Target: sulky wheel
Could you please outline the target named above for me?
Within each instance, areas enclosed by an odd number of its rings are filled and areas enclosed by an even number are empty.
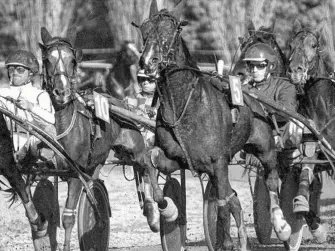
[[[85,190],[82,192],[78,209],[78,237],[80,245],[80,250],[84,251],[89,250],[96,250],[107,251],[109,246],[110,224],[110,218],[111,214],[108,195],[106,188],[101,180],[94,180],[93,185],[91,189],[98,203],[97,207],[99,211],[101,218],[99,217],[97,212],[95,212],[93,207]]]
[[[207,246],[210,251],[214,251],[216,246],[217,226],[217,199],[216,192],[214,187],[210,181],[208,181],[205,191],[204,197],[203,216],[205,238]]]
[[[42,214],[48,222],[48,228],[47,232],[49,236],[51,250],[54,251],[57,249],[57,229],[60,225],[60,214],[59,209],[58,196],[53,185],[50,181],[46,179],[42,179],[37,185],[32,199],[34,205],[38,213]],[[33,233],[33,239],[35,238]]]
[[[253,196],[253,207],[254,225],[256,233],[259,243],[264,244],[271,244],[271,238],[272,228],[270,210],[270,199],[268,189],[265,183],[262,170],[258,172],[255,182]]]
[[[292,231],[291,235],[289,240],[284,243],[286,250],[293,251],[297,251],[299,248],[301,243],[305,222],[303,216],[298,214],[293,213],[293,200],[297,193],[299,184],[298,183],[298,178],[294,172],[290,171],[290,172],[286,174],[283,180],[281,187],[280,199],[281,203],[281,207],[283,211],[284,216],[291,227]]]
[[[183,200],[182,190],[178,180],[174,178],[169,178],[166,183],[163,190],[164,196],[169,197],[173,200],[178,209],[178,218],[173,222],[166,222],[161,216],[160,227],[160,231],[162,247],[163,251],[185,250],[186,242],[186,215],[183,210],[182,205],[184,205]]]

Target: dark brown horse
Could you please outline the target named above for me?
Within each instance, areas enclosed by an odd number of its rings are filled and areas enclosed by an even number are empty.
[[[241,54],[232,71],[233,75],[239,75],[244,79],[248,74],[246,67],[244,62],[242,61],[247,50],[250,46],[256,43],[265,43],[271,46],[277,55],[278,61],[275,68],[272,71],[272,75],[277,76],[286,76],[286,61],[285,56],[277,43],[276,38],[274,31],[275,22],[268,27],[261,26],[257,31],[252,21],[248,23],[249,38],[239,37]]]
[[[41,34],[43,44],[39,44],[42,50],[43,60],[43,64],[46,74],[46,88],[50,95],[56,111],[55,115],[56,123],[57,138],[60,143],[75,162],[82,167],[87,174],[92,175],[98,166],[104,164],[111,150],[115,151],[115,156],[126,161],[131,165],[139,168],[139,161],[145,150],[144,141],[142,135],[134,124],[118,117],[113,115],[110,119],[110,123],[105,122],[97,118],[93,119],[85,104],[74,90],[74,84],[77,63],[80,59],[80,51],[73,48],[71,42],[64,38],[56,37],[52,37],[46,29],[42,27]],[[70,242],[71,232],[75,222],[75,211],[82,188],[82,184],[80,180],[76,178],[70,178],[68,181],[68,195],[62,219],[65,230],[64,250],[70,250]],[[63,163],[61,163],[63,169],[69,168]]]
[[[134,88],[137,83],[137,77],[138,63],[140,55],[134,43],[129,41],[125,41],[122,46],[120,51],[119,51],[117,56],[116,61],[112,69],[109,73],[106,78],[106,84],[105,88],[110,95],[117,98],[122,99],[127,96],[131,96],[134,95]]]
[[[114,64],[113,65],[112,69],[107,69],[104,71],[100,70],[90,71],[86,70],[87,74],[84,73],[85,76],[78,81],[77,80],[76,87],[79,92],[80,91],[88,89],[92,89],[97,92],[102,93],[106,93],[112,96],[122,100],[125,96],[132,96],[134,93],[134,88],[137,84],[137,79],[138,63],[140,55],[134,43],[125,40],[120,49],[117,53],[117,56]]]
[[[330,144],[333,149],[335,146],[335,87],[333,82],[329,77],[335,70],[331,68],[334,66],[333,58],[323,36],[322,29],[325,24],[321,22],[319,26],[315,28],[303,28],[299,21],[295,21],[293,30],[294,36],[289,43],[290,52],[288,66],[288,74],[293,82],[297,85],[298,90],[300,91],[298,112],[310,119],[320,133]],[[318,182],[317,166],[314,164],[303,164],[300,176],[300,183],[297,196],[294,200],[294,212],[304,214],[309,227],[313,235],[317,237],[320,241],[325,241],[326,233],[322,227],[319,217],[318,206],[311,203],[310,198],[310,187],[313,183]],[[311,153],[309,159],[312,160],[326,158],[322,151],[316,151]],[[315,146],[317,149],[317,142],[315,141]]]
[[[147,163],[147,168],[156,168],[166,174],[171,173],[179,168],[189,169],[198,173],[207,173],[217,193],[218,213],[217,228],[223,231],[217,231],[217,249],[224,250],[234,248],[230,237],[229,216],[231,211],[235,218],[238,228],[241,250],[248,250],[246,233],[241,215],[241,208],[239,200],[231,188],[228,176],[228,164],[235,153],[243,148],[248,152],[252,153],[260,159],[265,169],[265,177],[271,201],[271,219],[278,237],[282,240],[287,240],[290,235],[290,227],[284,219],[278,204],[278,179],[276,153],[271,128],[264,116],[264,113],[259,104],[251,101],[254,107],[253,112],[247,105],[239,108],[240,117],[237,123],[233,125],[231,115],[231,106],[226,95],[211,85],[201,72],[192,58],[180,34],[182,27],[187,23],[179,20],[184,0],[172,11],[162,10],[158,12],[157,2],[153,0],[151,4],[149,18],[142,23],[140,27],[143,39],[144,47],[139,66],[149,75],[158,79],[157,90],[161,104],[158,112],[156,128],[156,147],[148,153],[151,159],[151,163]],[[153,184],[155,191],[155,199],[158,203],[164,217],[176,217],[170,209],[171,199],[162,197],[162,192],[157,184]]]

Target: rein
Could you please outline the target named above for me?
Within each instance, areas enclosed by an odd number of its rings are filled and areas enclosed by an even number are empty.
[[[62,133],[56,136],[56,140],[59,140],[68,135],[71,130],[72,130],[74,125],[77,118],[77,116],[78,110],[76,106],[75,106],[72,117],[69,127]]]

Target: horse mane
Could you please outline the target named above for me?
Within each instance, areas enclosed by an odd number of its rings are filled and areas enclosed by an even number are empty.
[[[198,69],[199,69],[199,68],[196,61],[190,53],[185,41],[182,37],[180,40],[181,41],[182,49],[185,55],[185,61],[186,65],[187,65],[193,68]]]
[[[320,58],[324,64],[326,73],[328,74],[332,74],[335,70],[334,67],[335,63],[334,61],[335,55],[334,51],[332,51],[328,45],[325,45],[321,47],[323,48],[319,50],[319,54]]]

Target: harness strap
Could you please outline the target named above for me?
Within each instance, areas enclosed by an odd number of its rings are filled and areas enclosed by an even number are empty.
[[[72,129],[76,120],[77,116],[77,110],[76,106],[72,116],[71,122],[68,128],[62,133],[56,136],[56,140],[59,140],[67,135]]]
[[[75,216],[76,214],[76,209],[74,209],[64,208],[63,214],[63,218],[65,216]]]

